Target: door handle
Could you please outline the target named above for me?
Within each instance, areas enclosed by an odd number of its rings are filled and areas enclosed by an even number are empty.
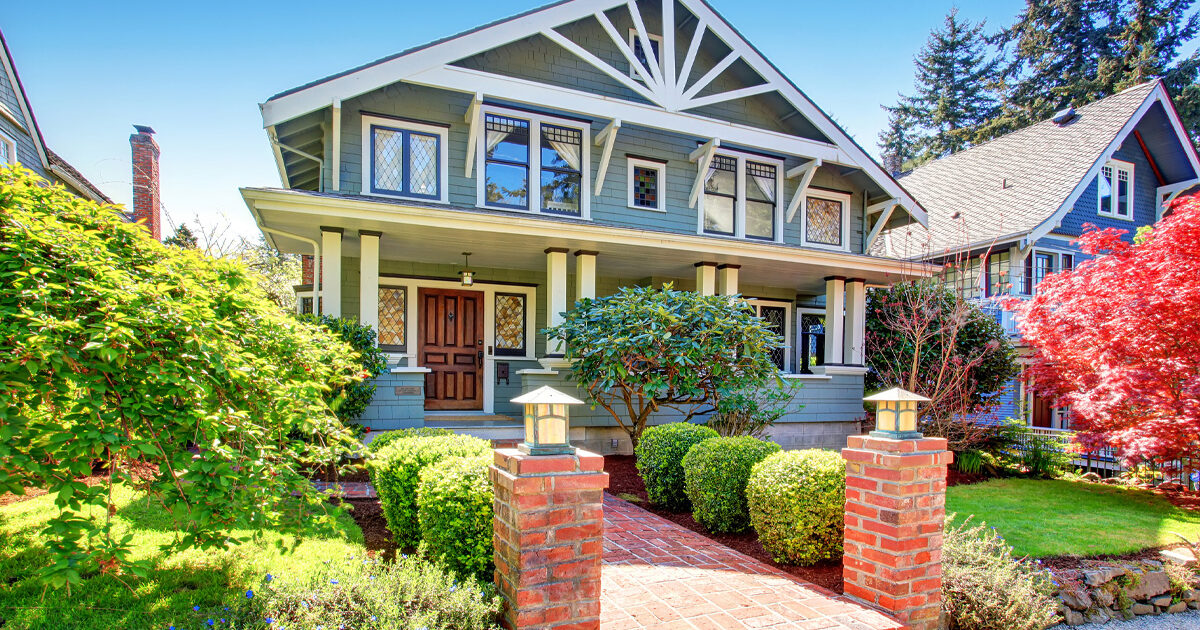
[[[477,352],[477,367],[483,367],[483,361],[484,353],[482,349]]]

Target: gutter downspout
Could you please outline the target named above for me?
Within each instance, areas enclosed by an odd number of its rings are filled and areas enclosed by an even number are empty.
[[[314,314],[321,315],[321,298],[320,294],[321,288],[320,279],[321,257],[319,243],[315,240],[305,237],[280,230],[263,226],[260,222],[258,225],[259,229],[265,232],[290,238],[311,244],[313,248],[314,269],[313,278],[313,290],[314,300],[313,304]]]

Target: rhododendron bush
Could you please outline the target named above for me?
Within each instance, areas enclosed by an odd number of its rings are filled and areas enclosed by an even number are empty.
[[[1057,405],[1070,407],[1071,426],[1081,432],[1079,439],[1088,448],[1113,445],[1128,464],[1141,459],[1167,460],[1200,453],[1200,199],[1192,195],[1174,203],[1173,212],[1135,245],[1122,240],[1125,230],[1088,228],[1077,242],[1085,253],[1098,257],[1082,263],[1070,272],[1050,275],[1038,285],[1038,296],[1017,309],[1021,333],[1034,350],[1030,374],[1034,388],[1055,398]]]
[[[211,258],[197,251],[164,246],[151,238],[144,227],[128,222],[117,208],[80,199],[20,168],[0,168],[0,493],[43,487],[55,496],[60,513],[46,527],[54,563],[40,569],[48,585],[63,586],[94,572],[145,574],[148,561],[132,558],[128,535],[113,525],[113,483],[127,483],[170,511],[181,526],[170,548],[225,546],[232,530],[277,525],[311,528],[326,506],[301,473],[303,465],[334,462],[356,442],[332,411],[324,393],[363,378],[356,352],[318,325],[299,321],[271,302],[241,262]],[[82,479],[95,475],[104,482],[88,484]]]

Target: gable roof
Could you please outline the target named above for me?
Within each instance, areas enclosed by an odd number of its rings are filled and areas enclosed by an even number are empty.
[[[20,114],[24,120],[26,130],[32,139],[45,172],[56,176],[77,193],[94,201],[105,203],[113,202],[67,162],[47,147],[11,55],[2,31],[0,31],[0,68],[5,72],[14,91],[21,109]]]
[[[402,81],[531,103],[593,115],[601,112],[573,109],[567,102],[581,96],[604,101],[603,113],[624,122],[671,130],[687,130],[696,135],[756,147],[750,136],[771,137],[780,151],[859,169],[920,224],[928,219],[920,204],[837,124],[704,0],[662,0],[663,23],[674,23],[676,1],[697,19],[701,39],[711,32],[733,52],[712,71],[689,86],[691,65],[700,39],[693,37],[681,71],[675,64],[674,28],[662,28],[665,77],[653,63],[644,82],[609,74],[652,104],[587,94],[583,91],[454,67],[453,62],[532,36],[543,35],[589,63],[599,60],[557,31],[558,27],[594,17],[600,19],[607,10],[628,6],[641,37],[646,35],[636,0],[564,0],[421,46],[276,94],[260,106],[269,135],[276,125],[328,107],[337,102]],[[686,110],[702,108],[723,99],[767,93],[776,93],[832,142],[823,142],[705,117]],[[710,95],[701,90],[735,60],[743,61],[766,83],[722,94]],[[624,50],[623,38],[613,36],[622,53],[632,58],[633,50]],[[605,17],[600,23],[613,32]]]
[[[1062,125],[1046,120],[919,167],[900,179],[908,190],[919,199],[930,215],[928,228],[917,225],[894,228],[875,244],[876,252],[905,258],[938,256],[950,252],[968,250],[1016,239],[1032,241],[1050,233],[1153,104],[1161,102],[1196,174],[1200,174],[1200,163],[1161,81],[1157,80],[1137,85],[1079,108],[1075,119]]]

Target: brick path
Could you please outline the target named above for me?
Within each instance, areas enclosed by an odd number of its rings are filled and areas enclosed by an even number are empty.
[[[890,630],[903,628],[898,622],[888,616],[796,578],[615,497],[605,494],[605,553],[602,571],[601,630],[691,630],[760,628],[808,630]]]

